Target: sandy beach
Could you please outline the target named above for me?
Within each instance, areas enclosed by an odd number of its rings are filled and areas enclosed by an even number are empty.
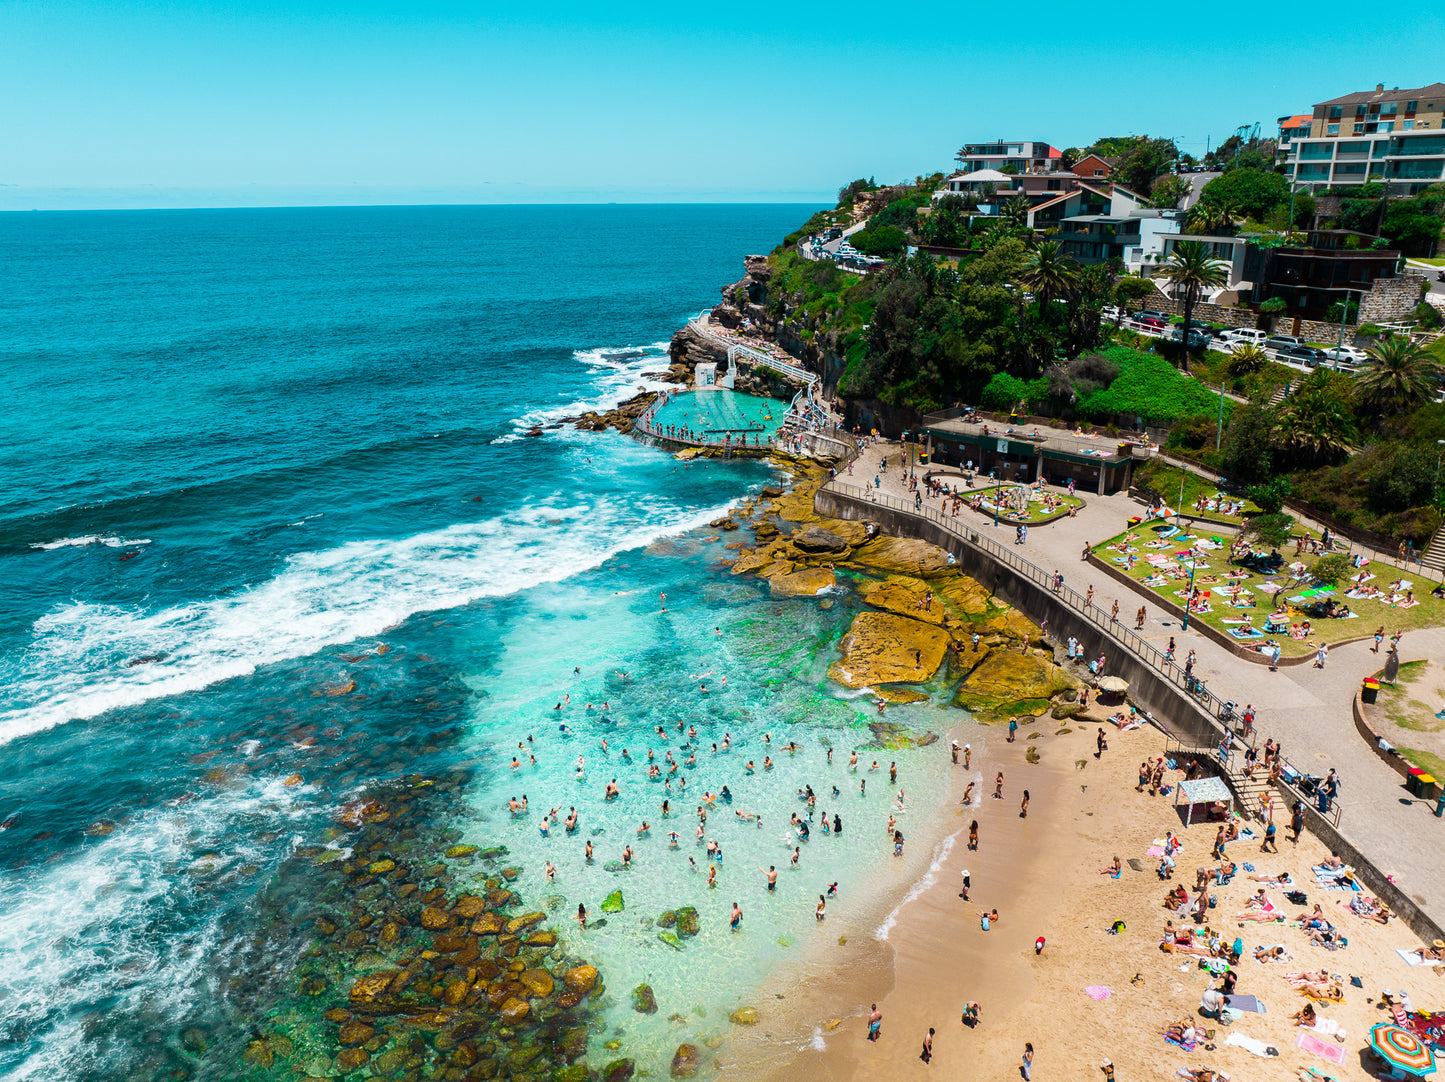
[[[1258,997],[1265,1013],[1242,1013],[1225,1025],[1200,1014],[1201,993],[1217,985],[1194,956],[1160,949],[1166,920],[1185,925],[1163,904],[1167,889],[1181,882],[1192,891],[1195,868],[1217,866],[1209,857],[1218,824],[1197,822],[1186,830],[1171,797],[1135,792],[1139,761],[1165,754],[1165,737],[1152,727],[1119,734],[1106,724],[1109,751],[1095,758],[1099,710],[1090,724],[1020,729],[1020,742],[992,752],[987,768],[1005,771],[1004,799],[982,799],[979,851],[967,851],[965,829],[926,888],[900,912],[887,940],[849,948],[852,956],[798,984],[767,1033],[748,1034],[729,1044],[723,1076],[857,1080],[941,1077],[1017,1078],[1026,1041],[1033,1044],[1038,1077],[1102,1080],[1107,1060],[1118,1078],[1172,1078],[1178,1070],[1208,1067],[1238,1079],[1293,1079],[1310,1068],[1340,1080],[1370,1078],[1361,1052],[1373,1023],[1389,1020],[1380,991],[1409,991],[1414,1008],[1430,1010],[1441,979],[1436,969],[1409,965],[1397,952],[1422,946],[1403,924],[1377,925],[1354,915],[1344,904],[1348,892],[1322,889],[1309,870],[1331,854],[1309,833],[1292,845],[1280,817],[1279,854],[1260,853],[1260,837],[1231,841],[1225,852],[1241,869],[1226,886],[1217,886],[1208,926],[1230,944],[1238,936],[1245,946],[1235,993]],[[1323,1030],[1298,1028],[1290,1017],[1309,1001],[1285,975],[1322,969],[1342,979],[1344,1003],[1314,1001]],[[1264,888],[1283,923],[1239,920],[1248,898],[1264,885],[1249,878],[1246,863],[1261,875],[1290,872],[1292,884]],[[1349,944],[1337,952],[1309,942],[1295,918],[1318,903]],[[1163,882],[1147,849],[1171,830],[1183,840],[1173,881]],[[1201,1034],[1193,1052],[1165,1041],[1168,1026],[1190,1018]],[[883,1014],[881,1038],[866,1041],[868,1009],[875,1001]],[[1289,957],[1272,963],[1254,960],[1256,947],[1283,945]],[[973,1029],[960,1023],[968,1001],[980,1003],[982,1021]],[[998,908],[999,920],[989,932],[980,929],[979,910]],[[1259,1056],[1243,1044],[1225,1043],[1234,1035],[1278,1051]],[[935,1028],[932,1063],[920,1060],[923,1035]],[[959,899],[960,873],[966,866],[971,876],[970,902]],[[1117,854],[1124,863],[1118,880],[1099,873]],[[1019,819],[1019,797],[1026,786],[1031,794],[1028,819]],[[1307,895],[1303,908],[1284,899],[1290,889]],[[1030,743],[1040,751],[1037,765],[1024,761]],[[964,829],[971,815],[960,808],[953,825]],[[1047,940],[1042,955],[1034,952],[1038,935]]]

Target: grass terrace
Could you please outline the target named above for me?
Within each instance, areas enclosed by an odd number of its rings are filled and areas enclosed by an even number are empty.
[[[1259,513],[1261,509],[1253,501],[1221,492],[1219,485],[1190,471],[1154,460],[1135,473],[1135,484],[1152,488],[1164,497],[1170,508],[1176,510],[1187,518],[1196,516],[1238,524],[1242,524],[1248,516]],[[1244,505],[1240,513],[1233,513],[1232,507],[1235,503]],[[1196,506],[1200,500],[1207,502],[1204,508]]]
[[[976,495],[982,497],[985,514],[991,517],[994,513],[994,503],[1002,492],[1005,502],[999,509],[999,516],[1028,524],[1042,523],[1068,514],[1070,508],[1080,508],[1084,506],[1083,500],[1066,492],[1047,489],[1041,490],[1029,487],[1030,498],[1024,510],[1016,510],[1011,500],[1013,491],[1019,486],[1005,485],[982,489],[962,490],[967,507]]]
[[[1197,548],[1194,584],[1203,596],[1189,619],[1203,622],[1244,645],[1262,647],[1271,640],[1278,641],[1284,658],[1311,654],[1320,642],[1334,642],[1369,635],[1382,624],[1388,634],[1445,623],[1445,601],[1430,596],[1435,584],[1385,562],[1369,562],[1357,570],[1351,567],[1334,587],[1317,584],[1310,571],[1322,556],[1295,555],[1293,542],[1279,546],[1285,562],[1277,573],[1265,575],[1228,561],[1233,534],[1214,531],[1204,525],[1166,537],[1161,533],[1161,521],[1145,521],[1094,547],[1094,555],[1137,583],[1141,589],[1182,609],[1189,592],[1189,548]],[[1322,614],[1327,601],[1348,606],[1353,616],[1339,619]],[[1095,601],[1108,607],[1111,583],[1095,583]],[[1391,595],[1388,585],[1400,578],[1413,586],[1413,598],[1406,601],[1403,587]],[[1131,598],[1120,598],[1120,619],[1132,621]],[[1282,615],[1278,625],[1269,619],[1277,610]],[[1308,637],[1301,632],[1306,620],[1311,625]],[[1353,575],[1367,576],[1361,583],[1350,581]],[[1362,595],[1362,591],[1378,591],[1374,597]],[[1255,549],[1270,550],[1256,541]],[[1246,630],[1246,616],[1254,629]]]

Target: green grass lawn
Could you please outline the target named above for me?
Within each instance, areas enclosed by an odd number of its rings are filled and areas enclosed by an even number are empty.
[[[1135,474],[1135,483],[1145,485],[1159,492],[1166,500],[1169,506],[1188,517],[1195,515],[1235,523],[1243,523],[1243,516],[1224,514],[1218,511],[1197,511],[1194,503],[1201,498],[1214,499],[1221,494],[1217,483],[1205,479],[1190,471],[1160,462],[1152,462]],[[1260,509],[1252,501],[1244,500],[1246,513],[1257,513]],[[1181,481],[1183,496],[1181,500]]]
[[[1346,620],[1310,617],[1298,602],[1287,602],[1291,625],[1308,619],[1312,625],[1309,639],[1295,639],[1285,635],[1269,635],[1238,641],[1263,644],[1270,637],[1279,641],[1284,657],[1301,656],[1314,652],[1316,642],[1333,642],[1369,635],[1382,624],[1387,634],[1445,623],[1445,601],[1429,596],[1434,583],[1402,571],[1388,563],[1372,562],[1361,568],[1377,576],[1366,585],[1382,588],[1401,576],[1414,582],[1416,605],[1403,609],[1369,599],[1345,598],[1350,584],[1342,581],[1328,597],[1348,605],[1358,617]],[[1264,582],[1281,585],[1280,598],[1296,597],[1311,587],[1289,580],[1289,563],[1299,562],[1310,568],[1318,558],[1307,554],[1295,556],[1293,543],[1279,547],[1287,566],[1278,574],[1266,577],[1228,563],[1228,546],[1233,536],[1227,532],[1216,533],[1203,524],[1189,532],[1192,538],[1208,540],[1217,535],[1225,547],[1207,552],[1208,567],[1196,569],[1195,587],[1211,592],[1211,612],[1190,614],[1191,623],[1201,620],[1225,634],[1240,625],[1223,622],[1250,616],[1259,630],[1276,607],[1270,595],[1258,588]],[[1170,556],[1186,547],[1181,538],[1171,539],[1167,548],[1146,548],[1144,542],[1157,540],[1156,523],[1146,522],[1095,546],[1095,555],[1139,584],[1140,589],[1182,607],[1186,600],[1174,592],[1188,590],[1188,569],[1178,578],[1166,575],[1163,581],[1149,586],[1143,581],[1159,573],[1145,558],[1156,553]],[[1239,608],[1230,605],[1222,590],[1233,583],[1251,592],[1253,607]],[[1108,603],[1111,587],[1107,582],[1096,585],[1096,602]],[[1120,598],[1121,619],[1133,616],[1129,598]],[[1137,558],[1132,569],[1113,561],[1131,554]],[[1121,550],[1124,545],[1132,546],[1132,554]],[[1170,569],[1181,568],[1177,561],[1171,561]]]
[[[1027,506],[1027,515],[1013,510],[1000,511],[1001,515],[1030,523],[1040,522],[1066,512],[1069,507],[1081,508],[1084,504],[1082,499],[1070,496],[1066,493],[1048,490],[1057,502],[1054,510],[1046,510],[1042,501],[1030,500]],[[986,489],[962,490],[966,499],[971,499],[975,494],[982,495],[988,500],[988,495],[1002,488],[1007,491],[1016,486],[994,486]],[[987,514],[992,515],[993,511],[992,504],[987,504]]]

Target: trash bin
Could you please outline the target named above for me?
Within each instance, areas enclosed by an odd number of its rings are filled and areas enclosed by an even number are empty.
[[[1439,790],[1439,784],[1435,778],[1429,774],[1419,774],[1420,796],[1425,799],[1435,799]]]
[[[1407,790],[1410,794],[1418,797],[1422,795],[1421,778],[1425,776],[1423,769],[1418,767],[1410,768],[1406,777],[1406,786]]]
[[[1366,678],[1363,682],[1362,689],[1360,694],[1361,702],[1365,704],[1376,704],[1380,686],[1379,680],[1372,678]]]

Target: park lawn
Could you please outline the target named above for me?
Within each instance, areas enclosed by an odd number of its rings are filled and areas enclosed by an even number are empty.
[[[1170,507],[1188,518],[1197,514],[1209,518],[1239,524],[1245,520],[1242,515],[1226,515],[1219,512],[1195,512],[1194,502],[1201,497],[1214,498],[1222,494],[1217,483],[1205,479],[1189,470],[1153,461],[1136,473],[1136,484],[1146,485],[1162,495]],[[1252,501],[1244,500],[1245,512],[1258,513],[1260,509]],[[1182,480],[1183,499],[1180,498]]]
[[[1417,605],[1403,610],[1371,599],[1345,598],[1346,584],[1340,583],[1330,596],[1348,605],[1357,618],[1346,620],[1313,619],[1296,603],[1288,604],[1292,624],[1311,618],[1313,636],[1306,641],[1272,634],[1240,642],[1263,643],[1272,637],[1280,642],[1283,657],[1299,657],[1313,652],[1317,641],[1334,641],[1367,636],[1383,624],[1386,634],[1445,624],[1445,601],[1429,596],[1434,582],[1414,577]],[[1190,532],[1196,538],[1220,537],[1226,547],[1208,552],[1209,569],[1196,572],[1195,585],[1222,598],[1219,589],[1225,569],[1240,572],[1239,585],[1252,590],[1255,604],[1245,610],[1219,603],[1210,612],[1190,614],[1190,622],[1202,621],[1226,634],[1236,625],[1223,623],[1225,619],[1239,619],[1250,613],[1258,629],[1275,609],[1271,598],[1257,589],[1262,582],[1275,581],[1285,586],[1284,597],[1298,596],[1308,586],[1287,584],[1288,571],[1265,577],[1227,564],[1228,544],[1233,537],[1215,533],[1203,525]],[[1155,587],[1143,585],[1155,570],[1144,557],[1155,552],[1173,553],[1185,546],[1156,550],[1144,548],[1142,542],[1155,539],[1157,520],[1140,524],[1094,547],[1096,555],[1137,583],[1137,588],[1183,608],[1185,600],[1173,591],[1188,589],[1188,574]],[[1386,562],[1373,561],[1364,566],[1377,577],[1370,584],[1379,587],[1408,574]],[[1132,570],[1112,560],[1123,555],[1112,547],[1126,542],[1134,545],[1138,560]],[[1294,556],[1292,544],[1279,547],[1287,565],[1298,560],[1310,568],[1319,557],[1308,555]],[[1121,620],[1134,616],[1126,599],[1121,599]],[[1109,597],[1096,589],[1096,601]],[[1219,576],[1218,580],[1206,582],[1208,576]]]
[[[1051,492],[1062,506],[1054,511],[1046,511],[1042,502],[1030,500],[1027,506],[1027,517],[1014,511],[1007,512],[1008,517],[1033,523],[1039,522],[1066,513],[1069,507],[1083,508],[1084,504],[1083,500],[1076,496],[1070,496],[1065,492]],[[965,499],[970,499],[976,494],[986,496],[1002,487],[1007,490],[1016,486],[992,486],[985,489],[963,490]],[[992,508],[988,506],[985,513],[991,517],[993,513]]]
[[[1445,779],[1445,759],[1426,750],[1401,747],[1398,749],[1403,757],[1413,765],[1419,767],[1438,780]]]

